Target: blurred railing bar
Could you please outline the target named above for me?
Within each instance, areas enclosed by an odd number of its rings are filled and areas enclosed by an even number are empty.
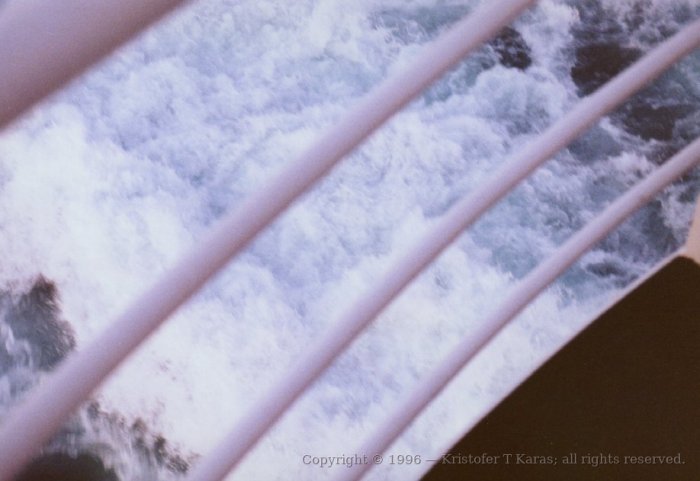
[[[72,412],[138,345],[295,200],[384,122],[462,58],[494,35],[535,0],[499,0],[491,1],[457,24],[424,49],[422,55],[402,72],[391,77],[368,95],[355,108],[270,182],[243,202],[236,210],[225,217],[186,256],[140,297],[95,340],[71,356],[52,374],[28,394],[26,400],[11,411],[0,426],[0,481],[9,481],[50,436],[57,431]],[[14,35],[9,37],[19,49],[25,40],[33,45],[37,43],[31,36],[41,36],[41,30],[26,33],[19,31],[13,20],[23,25],[31,20],[27,17],[31,11],[11,3],[14,13],[0,23],[0,27],[13,28]],[[45,4],[49,14],[66,3],[27,0],[27,4],[37,6]],[[57,69],[61,64],[43,53],[41,59]],[[73,7],[85,4],[85,9],[97,2],[70,0]],[[67,13],[54,12],[58,15],[74,15],[82,22],[81,12],[75,9]],[[246,439],[257,439],[270,424],[267,424]],[[21,60],[6,50],[4,59],[14,62]],[[135,7],[142,2],[130,0],[127,4]],[[31,55],[34,51],[23,49],[24,55]],[[110,30],[102,21],[99,29]],[[68,54],[67,59],[72,64],[74,57]],[[35,101],[33,94],[23,94]],[[71,25],[67,20],[60,25]],[[3,9],[0,18],[8,12]],[[0,42],[8,38],[0,36]],[[64,45],[69,50],[74,46]]]
[[[655,48],[641,59],[591,95],[583,99],[567,114],[537,138],[511,157],[503,168],[479,189],[453,206],[401,259],[389,268],[386,274],[351,305],[322,337],[311,346],[296,366],[284,373],[276,383],[255,402],[250,410],[216,448],[194,467],[187,481],[219,481],[238,463],[255,442],[274,423],[353,340],[401,291],[471,224],[539,166],[583,132],[601,117],[618,105],[700,44],[700,19]]]
[[[0,129],[5,127],[39,101],[64,85],[71,79],[180,5],[186,2],[179,0],[11,0],[3,3],[0,13]]]

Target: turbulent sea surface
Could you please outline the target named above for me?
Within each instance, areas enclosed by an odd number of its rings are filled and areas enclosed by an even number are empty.
[[[475,1],[400,0],[213,0],[196,2],[120,51],[0,135],[0,416],[72,350],[81,348],[227,211],[253,192],[383,79],[412,60],[421,47],[477,5]],[[542,0],[487,46],[464,61],[385,126],[282,217],[123,365],[45,449],[46,455],[84,455],[111,471],[105,480],[175,480],[211,448],[293,360],[423,232],[457,200],[481,185],[506,159],[626,65],[700,14],[699,0]],[[695,52],[549,162],[467,232],[391,306],[256,448],[230,480],[329,479],[338,470],[303,464],[303,456],[353,455],[361,442],[411,388],[494,307],[512,285],[615,198],[700,134],[700,53]],[[389,452],[434,458],[578,330],[619,291],[682,244],[700,186],[700,172],[695,169],[591,251],[519,317],[409,428]],[[412,479],[430,466],[378,466],[367,479]]]

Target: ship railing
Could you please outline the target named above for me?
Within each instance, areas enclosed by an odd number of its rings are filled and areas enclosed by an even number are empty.
[[[172,268],[136,300],[95,339],[67,359],[4,418],[0,427],[0,481],[9,481],[125,358],[280,214],[366,138],[440,76],[521,14],[535,0],[502,0],[485,3],[426,47],[412,64],[377,87],[285,169],[225,217]],[[492,179],[449,209],[382,277],[365,291],[277,382],[271,386],[214,449],[194,466],[187,479],[191,481],[217,481],[224,478],[317,378],[398,294],[468,227],[537,168],[609,112],[700,44],[700,20],[695,20],[595,92],[579,101],[567,114],[509,158]],[[90,0],[14,0],[0,6],[0,128],[8,125],[38,102],[155,21],[185,2],[170,0],[105,0],[97,3]],[[469,333],[432,373],[426,376],[386,420],[355,452],[372,456],[382,453],[444,387],[497,333],[580,256],[660,190],[700,161],[700,138],[681,151],[611,205],[523,279],[477,329]],[[349,480],[361,477],[372,464],[358,464],[342,471],[337,479]]]

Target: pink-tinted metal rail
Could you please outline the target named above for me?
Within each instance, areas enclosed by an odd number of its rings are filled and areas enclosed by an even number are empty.
[[[40,100],[59,88],[72,78],[181,4],[185,0],[8,0],[0,6],[0,128],[4,127]]]

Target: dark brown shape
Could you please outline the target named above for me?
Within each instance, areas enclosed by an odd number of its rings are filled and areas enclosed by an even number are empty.
[[[451,480],[588,481],[592,480],[685,481],[696,479],[700,471],[700,294],[700,267],[688,258],[678,257],[654,274],[596,320],[522,384],[452,448],[448,454],[462,457],[445,459],[464,463],[439,463],[424,477],[424,481]],[[551,457],[557,465],[517,464],[516,454]],[[469,455],[476,456],[484,453],[501,457],[498,463],[489,465],[466,464]],[[662,459],[625,458],[625,456],[663,456],[663,464],[649,464]],[[564,457],[577,453],[575,463],[564,465]],[[503,456],[513,454],[508,465]]]
[[[113,470],[105,468],[100,459],[90,454],[81,454],[76,457],[72,457],[68,455],[56,453],[40,457],[27,466],[15,481],[119,481]]]

